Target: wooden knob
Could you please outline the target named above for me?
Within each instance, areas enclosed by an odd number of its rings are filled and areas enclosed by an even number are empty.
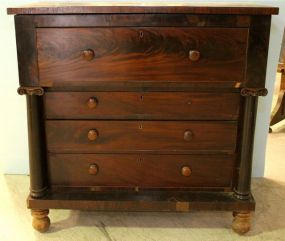
[[[87,102],[88,107],[91,109],[95,109],[98,103],[98,100],[94,97],[90,97]]]
[[[88,131],[88,139],[91,141],[95,141],[97,139],[98,135],[98,134],[97,130],[93,129],[92,129]]]
[[[192,171],[190,167],[186,166],[185,166],[181,168],[181,173],[182,175],[187,177],[191,175]]]
[[[200,58],[200,52],[197,50],[190,50],[189,53],[189,59],[193,62],[195,62],[199,60]]]
[[[94,50],[90,49],[87,49],[82,51],[82,55],[84,59],[89,61],[93,59],[95,57],[95,53]]]
[[[97,175],[97,174],[99,170],[97,164],[90,164],[89,169],[89,174],[92,175]]]
[[[192,140],[193,136],[193,132],[190,130],[186,130],[184,133],[184,140],[188,141]]]

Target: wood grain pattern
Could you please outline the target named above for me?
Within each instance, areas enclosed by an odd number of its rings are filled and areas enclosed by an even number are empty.
[[[271,22],[271,16],[251,16],[251,24],[249,30],[249,34],[247,62],[247,66],[246,81],[244,86],[250,88],[265,88],[266,73],[268,49],[269,43],[270,32]]]
[[[241,82],[245,80],[245,70],[248,29],[239,28],[161,28],[137,28],[132,28],[43,28],[37,29],[37,42],[40,80],[42,86],[68,85],[74,81],[88,82],[107,81],[129,82],[144,81],[197,81],[218,82],[222,81]],[[201,51],[201,59],[196,62],[190,62],[188,55],[192,49]],[[96,57],[91,61],[87,61],[82,58],[82,50],[93,49]]]
[[[63,208],[91,210],[153,211],[226,210],[235,212],[234,230],[243,233],[249,230],[249,212],[255,209],[255,203],[250,191],[250,183],[257,99],[258,94],[265,94],[265,78],[271,14],[278,14],[278,8],[228,4],[150,3],[128,3],[43,3],[23,7],[8,9],[9,14],[20,14],[15,17],[20,83],[19,93],[30,94],[45,94],[41,96],[28,96],[29,138],[31,178],[31,192],[27,203],[34,217],[34,227],[41,232],[49,227],[48,208]]]
[[[243,201],[235,199],[232,192],[215,192],[183,191],[146,191],[142,190],[139,192],[131,191],[115,190],[103,192],[86,191],[84,192],[81,187],[76,190],[73,188],[65,188],[61,190],[51,190],[44,198],[36,200],[30,197],[28,199],[28,208],[51,208],[91,210],[118,211],[118,210],[123,211],[179,211],[204,210],[243,211],[253,211],[255,208],[255,202],[252,196],[249,200]],[[181,209],[181,204],[185,204],[187,208]],[[69,199],[72,195],[73,199]]]
[[[237,120],[239,112],[240,93],[212,93],[202,92],[198,93],[192,92],[48,92],[44,95],[45,111],[45,116],[49,119],[155,119],[160,120],[164,119],[169,120],[174,119],[187,120]]]
[[[37,61],[36,38],[36,32],[34,24],[34,16],[26,16],[20,15],[20,16],[14,16],[17,47],[18,68],[19,76],[19,81],[21,86],[30,87],[34,87],[39,85],[38,63]]]
[[[196,156],[180,155],[125,155],[83,154],[49,154],[48,160],[49,178],[51,186],[90,186],[96,187],[105,186],[116,187],[123,187],[156,188],[161,187],[165,188],[170,187],[230,187],[232,170],[233,170],[234,157],[227,155],[223,156],[207,155]],[[192,170],[191,176],[186,177],[181,174],[181,170],[183,166],[189,166]],[[96,176],[89,174],[89,165],[96,164],[99,170]],[[64,175],[61,174],[64,169]]]
[[[155,13],[157,14],[95,14],[77,15],[73,14],[67,15],[53,15],[52,18],[48,15],[35,15],[34,18],[36,27],[106,27],[132,27],[136,26],[141,27],[150,26],[179,27],[246,27],[250,27],[250,16],[244,15],[227,15],[183,14],[161,14]]]
[[[125,3],[123,2],[83,2],[79,3],[73,2],[59,2],[51,3],[40,2],[38,3],[28,4],[22,7],[8,8],[7,10],[8,14],[68,14],[113,13],[181,13],[204,14],[225,14],[258,15],[263,15],[278,14],[278,8],[266,6],[242,3],[244,4],[228,3],[181,3],[169,2],[165,3],[159,2],[150,2],[146,3],[130,2]]]
[[[62,121],[47,120],[46,125],[47,149],[51,152],[67,152],[76,153],[87,152],[92,153],[105,152],[120,153],[144,151],[159,151],[171,153],[180,152],[216,152],[214,151],[230,153],[235,152],[237,123],[233,121],[203,121],[166,121],[162,122],[158,121],[74,121],[70,120]],[[95,141],[89,141],[87,136],[90,129],[96,129],[99,135]],[[191,129],[193,136],[191,141],[184,141],[184,132]]]

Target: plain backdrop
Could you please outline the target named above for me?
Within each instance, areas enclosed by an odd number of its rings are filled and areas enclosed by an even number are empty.
[[[0,171],[9,174],[28,174],[28,148],[27,133],[26,110],[26,102],[24,96],[19,96],[16,91],[18,87],[18,75],[16,49],[14,26],[14,21],[13,16],[6,14],[6,8],[33,2],[29,0],[14,0],[16,1],[1,0],[0,5],[0,54],[0,77],[1,81],[0,90]],[[285,23],[285,0],[265,1],[257,1],[259,0],[246,1],[242,0],[238,1],[214,1],[208,0],[204,2],[248,2],[265,5],[276,6],[280,8],[280,14],[277,16],[273,16],[272,21],[270,43],[266,83],[269,93],[267,97],[261,97],[259,101],[256,129],[253,159],[253,176],[259,177],[264,176],[266,142],[268,133],[271,105],[273,94],[274,82],[282,38],[283,31]],[[192,2],[186,1],[172,0],[171,2]],[[199,2],[205,1],[196,1],[196,5]],[[109,2],[100,0],[100,2]],[[149,2],[148,0],[142,2]],[[81,2],[78,0],[75,2]]]

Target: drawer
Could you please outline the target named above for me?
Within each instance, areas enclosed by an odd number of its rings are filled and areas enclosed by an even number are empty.
[[[165,152],[213,152],[217,151],[231,153],[235,151],[236,145],[237,123],[234,121],[104,121],[100,121],[52,120],[46,120],[46,127],[47,148],[49,152],[61,152],[80,153],[84,152],[93,153],[121,153],[154,151]]]
[[[142,188],[181,187],[230,187],[234,162],[234,157],[230,155],[159,155],[142,155],[126,154],[122,155],[106,154],[49,154],[48,159],[49,181],[52,186],[87,186],[132,187],[137,186]]]
[[[45,105],[45,116],[49,119],[178,119],[201,120],[236,120],[238,116],[239,110],[240,95],[237,93],[196,93],[174,92],[85,92],[48,92],[44,95]]]
[[[185,82],[242,82],[245,78],[245,72],[248,34],[248,28],[214,28],[144,27],[138,28],[134,27],[124,28],[120,27],[106,28],[37,28],[37,37],[38,66],[41,86],[78,86],[91,85],[95,82],[123,82],[127,83],[144,81],[151,82],[172,81]]]

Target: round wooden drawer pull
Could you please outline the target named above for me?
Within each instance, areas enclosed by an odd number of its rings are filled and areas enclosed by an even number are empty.
[[[200,52],[197,50],[190,50],[189,53],[189,59],[193,62],[195,62],[199,60],[200,58]]]
[[[95,141],[97,139],[98,135],[98,131],[94,129],[92,129],[88,131],[88,139],[91,141]]]
[[[192,173],[192,171],[190,167],[186,166],[185,166],[181,168],[181,174],[186,177],[190,176]]]
[[[193,132],[190,130],[186,130],[184,133],[184,139],[185,141],[189,141],[193,139]]]
[[[95,57],[95,53],[94,50],[90,49],[87,49],[82,51],[82,55],[84,59],[89,61],[93,59]]]
[[[95,109],[97,107],[98,101],[95,97],[90,97],[88,100],[87,104],[90,109]]]
[[[99,170],[97,165],[95,164],[90,164],[89,169],[89,174],[92,175],[97,175]]]

